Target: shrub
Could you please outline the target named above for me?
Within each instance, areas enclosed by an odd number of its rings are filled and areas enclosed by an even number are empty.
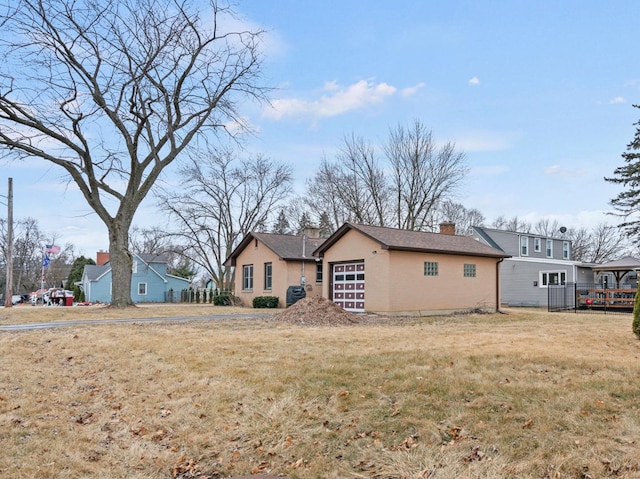
[[[253,299],[253,308],[278,308],[279,298],[274,296],[258,296]]]
[[[213,296],[213,304],[217,306],[229,306],[233,304],[233,297],[232,293],[224,292]]]

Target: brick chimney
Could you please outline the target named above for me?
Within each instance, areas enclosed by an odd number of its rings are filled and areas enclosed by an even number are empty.
[[[110,256],[108,252],[100,251],[98,252],[97,253],[97,257],[96,262],[98,266],[103,265],[107,263],[110,259]]]
[[[451,222],[443,222],[439,224],[440,228],[440,234],[453,235],[457,234],[456,233],[455,223]]]
[[[304,234],[307,238],[312,239],[316,239],[320,237],[320,228],[317,227],[312,225],[309,225],[304,228]]]

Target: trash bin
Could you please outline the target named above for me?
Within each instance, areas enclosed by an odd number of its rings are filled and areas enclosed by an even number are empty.
[[[297,302],[297,301],[306,297],[306,293],[303,286],[289,286],[287,290],[286,297],[286,307],[288,307]]]
[[[65,296],[65,306],[73,306],[73,296]]]

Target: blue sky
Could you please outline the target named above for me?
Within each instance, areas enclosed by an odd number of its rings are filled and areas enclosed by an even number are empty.
[[[635,59],[640,2],[630,1],[428,1],[361,1],[238,0],[240,20],[267,31],[264,46],[264,83],[274,87],[271,107],[248,104],[243,112],[257,134],[247,140],[247,149],[292,166],[300,193],[324,156],[332,160],[345,135],[355,134],[377,144],[385,141],[389,128],[419,120],[431,129],[437,141],[453,141],[465,153],[470,171],[456,201],[482,212],[489,222],[501,215],[534,222],[541,218],[556,219],[566,226],[592,226],[603,221],[614,223],[616,219],[603,215],[619,188],[604,181],[622,161],[621,155],[634,134],[640,111],[631,105],[640,102],[640,67]],[[43,230],[57,234],[57,243],[73,242],[83,254],[94,256],[96,250],[109,248],[105,229],[72,186],[65,183],[62,171],[39,162],[18,164],[1,161],[0,194],[6,194],[6,176],[14,177],[14,217],[36,216]],[[149,227],[159,217],[150,199],[142,206],[135,223]]]

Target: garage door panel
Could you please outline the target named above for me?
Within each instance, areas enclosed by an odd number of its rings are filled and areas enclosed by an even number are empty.
[[[364,312],[365,308],[365,265],[362,263],[352,263],[334,264],[332,273],[333,277],[333,296],[332,300],[339,306],[348,311],[355,312]]]

